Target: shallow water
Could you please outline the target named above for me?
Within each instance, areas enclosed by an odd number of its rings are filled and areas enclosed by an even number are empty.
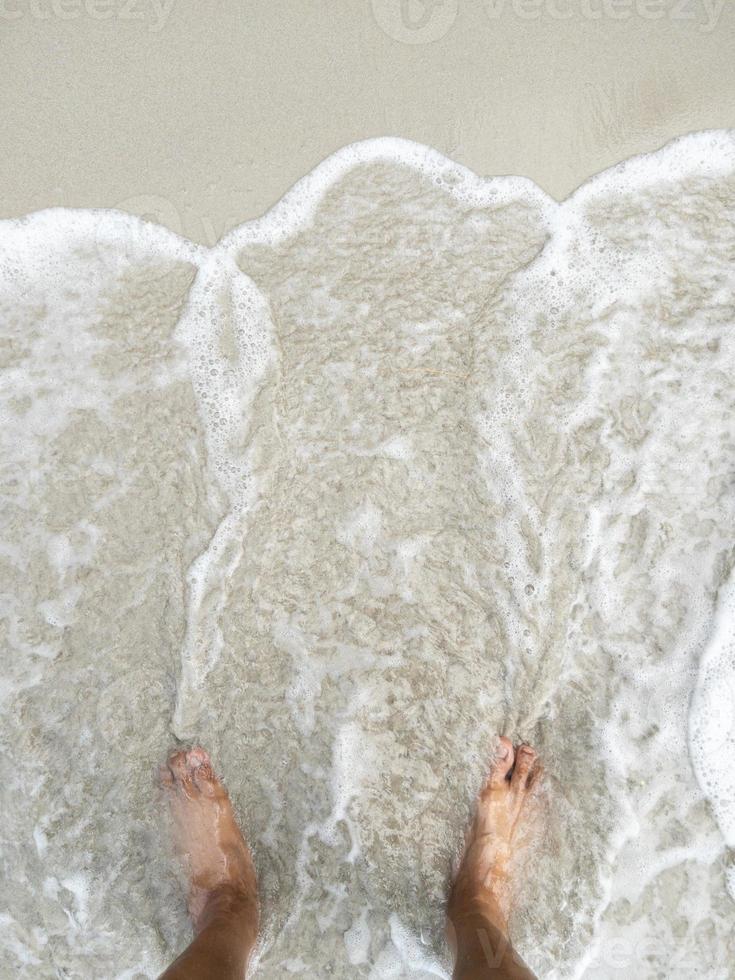
[[[3,439],[2,620],[3,859],[7,890],[0,972],[7,977],[155,977],[190,935],[153,777],[175,737],[208,745],[248,830],[262,883],[265,931],[256,971],[262,976],[446,977],[441,908],[451,861],[497,731],[533,741],[545,759],[547,828],[521,867],[513,934],[525,958],[543,977],[735,978],[732,903],[735,787],[725,764],[735,744],[732,589],[721,591],[733,562],[735,355],[735,137],[705,132],[604,173],[559,206],[525,179],[481,180],[424,147],[387,139],[346,148],[295,188],[274,211],[207,251],[135,218],[108,212],[49,211],[0,225]]]

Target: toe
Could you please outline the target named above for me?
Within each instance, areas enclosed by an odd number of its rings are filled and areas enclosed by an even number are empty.
[[[515,763],[510,784],[517,789],[526,789],[537,762],[537,754],[531,746],[524,744],[517,749],[515,756]]]
[[[193,780],[198,789],[206,795],[213,796],[217,790],[218,782],[211,765],[208,761],[194,768],[192,776]]]
[[[178,751],[171,754],[167,761],[167,766],[171,776],[171,785],[190,796],[193,790],[192,775],[192,771],[187,760],[188,753],[185,751]]]
[[[187,771],[187,762],[186,758],[187,754],[185,751],[177,751],[171,753],[168,758],[167,763],[168,768],[174,780],[179,780],[185,778]]]
[[[512,769],[514,761],[514,752],[512,742],[506,736],[501,736],[496,751],[495,757],[492,764],[488,784],[491,786],[498,786],[503,784],[507,780],[508,774]]]
[[[186,753],[186,761],[190,768],[194,769],[203,765],[207,765],[211,766],[211,760],[206,750],[199,746],[195,746]]]

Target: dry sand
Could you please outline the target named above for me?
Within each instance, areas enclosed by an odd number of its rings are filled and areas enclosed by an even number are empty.
[[[0,5],[0,88],[2,92],[0,177],[2,217],[11,217],[53,205],[115,207],[146,215],[200,243],[212,244],[232,227],[267,210],[295,181],[343,144],[377,135],[398,135],[429,144],[481,174],[522,174],[560,200],[592,174],[635,153],[655,149],[674,136],[697,129],[735,126],[735,5],[718,0],[408,0],[268,0],[4,0]]]

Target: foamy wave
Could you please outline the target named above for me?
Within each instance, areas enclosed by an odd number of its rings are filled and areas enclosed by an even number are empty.
[[[235,230],[210,250],[121,212],[52,210],[0,224],[0,313],[4,362],[2,620],[10,653],[2,679],[5,749],[13,770],[4,788],[11,907],[5,949],[19,977],[50,966],[72,972],[156,974],[187,933],[148,778],[172,734],[204,740],[214,753],[252,836],[268,905],[259,971],[382,977],[448,975],[441,906],[446,876],[495,731],[537,742],[549,772],[549,828],[519,897],[514,931],[524,956],[547,977],[730,976],[731,906],[723,904],[725,846],[735,847],[735,788],[729,765],[733,741],[732,538],[733,499],[735,135],[698,133],[604,172],[559,205],[522,177],[482,179],[424,146],[392,138],[346,146],[297,184],[270,213]]]

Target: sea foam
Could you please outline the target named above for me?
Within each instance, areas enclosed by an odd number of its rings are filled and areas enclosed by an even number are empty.
[[[482,179],[426,147],[391,138],[347,146],[298,183],[271,212],[206,249],[128,214],[54,209],[0,224],[3,449],[2,620],[8,652],[2,678],[5,825],[2,832],[11,910],[3,944],[9,975],[155,976],[190,935],[150,776],[174,737],[207,743],[224,775],[254,847],[266,910],[257,966],[261,976],[449,976],[441,913],[447,877],[496,732],[534,741],[546,761],[546,832],[520,868],[514,936],[531,967],[546,977],[732,977],[732,872],[725,848],[735,846],[735,786],[731,770],[735,708],[732,561],[735,365],[735,138],[728,132],[697,133],[596,176],[560,205],[523,177]]]

